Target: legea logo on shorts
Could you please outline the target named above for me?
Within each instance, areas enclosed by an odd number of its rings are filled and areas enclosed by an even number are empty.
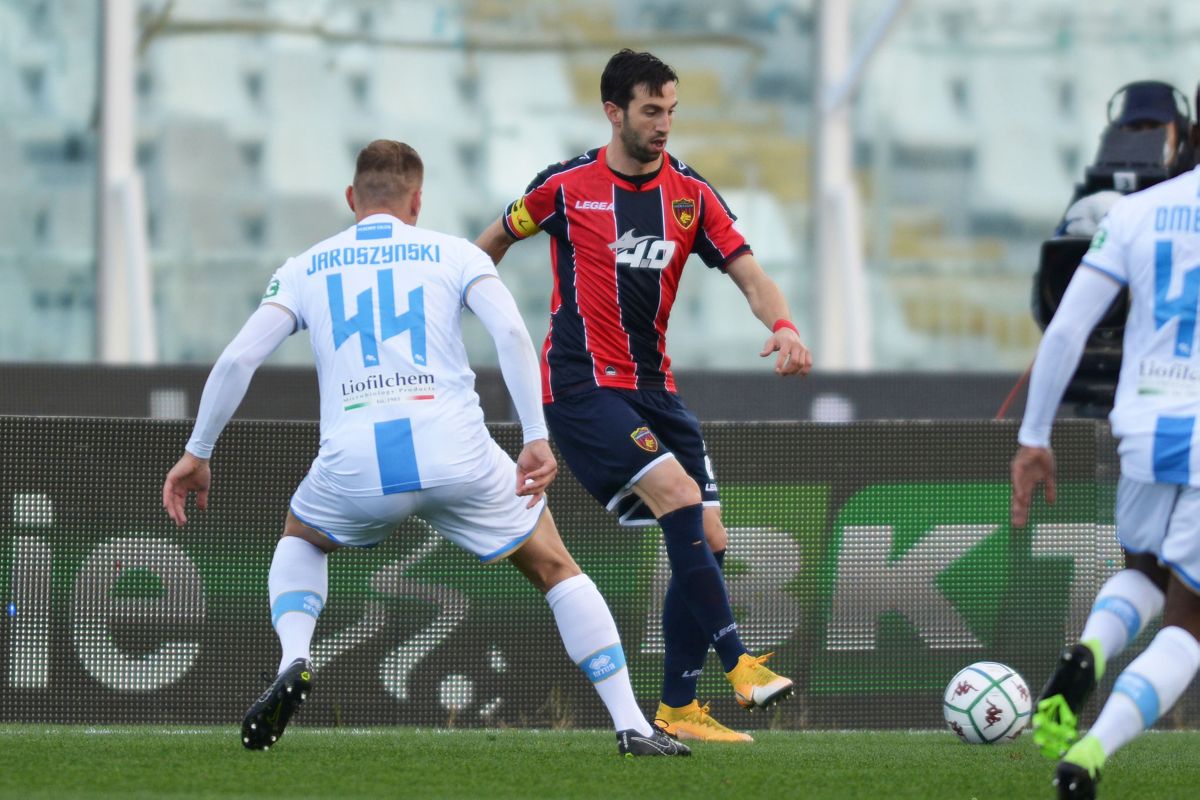
[[[638,447],[649,453],[656,453],[659,449],[659,443],[651,431],[646,426],[642,426],[635,429],[630,435],[632,439]]]

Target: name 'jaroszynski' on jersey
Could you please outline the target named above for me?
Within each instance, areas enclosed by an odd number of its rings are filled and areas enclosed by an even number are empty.
[[[1142,482],[1165,481],[1200,486],[1200,450],[1197,446],[1196,416],[1200,410],[1200,357],[1196,345],[1196,320],[1200,297],[1200,172],[1194,171],[1120,199],[1111,209],[1094,238],[1083,263],[1131,288],[1131,305],[1126,326],[1123,363],[1111,421],[1114,435],[1121,438],[1123,473]]]
[[[301,328],[309,328],[321,396],[320,450],[313,467],[336,491],[355,496],[390,494],[462,481],[483,463],[489,439],[460,332],[460,315],[466,291],[477,279],[498,274],[492,261],[469,241],[410,225],[383,214],[374,215],[285,262],[275,274],[263,300],[290,309]],[[426,316],[448,323],[425,327]]]

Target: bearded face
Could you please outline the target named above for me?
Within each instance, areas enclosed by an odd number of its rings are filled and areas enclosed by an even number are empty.
[[[675,84],[671,82],[663,85],[659,94],[651,93],[644,83],[635,87],[634,94],[627,108],[622,111],[619,135],[621,143],[630,157],[643,164],[655,163],[663,154],[670,130],[677,99]]]

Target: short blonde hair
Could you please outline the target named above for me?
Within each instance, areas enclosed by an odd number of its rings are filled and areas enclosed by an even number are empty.
[[[421,187],[423,179],[423,162],[415,150],[409,145],[399,141],[379,139],[368,144],[358,153],[353,186],[356,202],[365,207],[388,204],[405,198]]]

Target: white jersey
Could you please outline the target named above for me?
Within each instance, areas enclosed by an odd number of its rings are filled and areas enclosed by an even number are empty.
[[[1141,481],[1200,485],[1200,448],[1196,448],[1197,416],[1200,412],[1200,353],[1197,349],[1196,324],[1200,293],[1200,168],[1123,198],[1114,205],[1096,233],[1083,263],[1130,287],[1130,309],[1125,330],[1122,366],[1111,421],[1114,435],[1121,438],[1122,473]]]
[[[487,468],[489,437],[459,329],[465,294],[474,281],[497,274],[491,259],[467,240],[409,225],[388,214],[375,214],[289,260],[274,274],[262,302],[278,304],[294,314],[300,327],[308,328],[319,378],[321,404],[320,449],[312,469],[336,491],[353,496],[392,494],[464,481]]]

